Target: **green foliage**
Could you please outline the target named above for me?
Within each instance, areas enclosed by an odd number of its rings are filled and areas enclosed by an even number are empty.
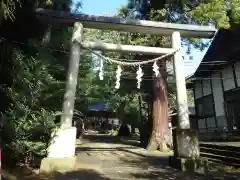
[[[3,0],[2,2],[1,0],[0,11],[0,16],[1,16],[6,19],[8,18],[13,20],[15,18],[14,13],[16,9],[16,6],[19,5],[20,1],[21,0]]]
[[[189,15],[195,19],[197,23],[202,24],[214,23],[215,24],[217,28],[234,28],[239,25],[240,21],[240,10],[239,6],[240,2],[239,0],[236,0],[230,1],[230,5],[228,8],[225,0],[211,0],[209,1],[204,1],[193,8],[188,8],[189,14]]]
[[[6,114],[6,119],[5,128],[3,134],[3,142],[5,146],[2,152],[8,152],[8,155],[14,160],[21,160],[25,159],[30,152],[33,156],[42,157],[46,156],[47,152],[47,148],[49,143],[51,132],[55,126],[56,126],[54,122],[55,116],[54,112],[48,111],[44,109],[35,110],[25,114],[23,111],[13,109],[14,110],[9,110]],[[28,107],[21,107],[21,110],[26,109],[26,112],[28,111]]]
[[[42,105],[43,98],[46,94],[46,90],[49,90],[47,85],[57,84],[57,80],[48,71],[47,65],[41,59],[37,54],[28,52],[30,51],[34,52],[34,48],[26,49],[13,45],[12,48],[12,59],[4,59],[11,62],[13,66],[11,71],[13,79],[11,86],[5,87],[5,91],[11,103],[10,107],[7,110],[3,118],[4,122],[3,141],[4,147],[3,151],[8,152],[8,156],[13,160],[22,160],[26,158],[31,154],[31,156],[42,157],[46,156],[48,146],[52,129],[58,125],[55,122],[56,116],[60,114],[56,111],[49,110]],[[57,87],[48,93],[53,93],[57,91]]]
[[[46,156],[52,131],[58,127],[62,106],[62,102],[65,86],[66,71],[68,54],[63,53],[68,48],[72,30],[71,28],[63,28],[53,29],[52,40],[49,45],[50,47],[62,50],[63,52],[57,52],[42,46],[39,37],[43,35],[45,27],[35,19],[34,11],[36,7],[50,8],[56,10],[63,10],[69,12],[72,2],[71,0],[60,0],[62,1],[48,0],[33,1],[29,0],[19,0],[15,1],[9,0],[5,0],[1,2],[0,9],[1,26],[6,32],[4,39],[1,39],[0,46],[1,55],[0,58],[0,70],[1,78],[0,83],[1,113],[1,122],[4,128],[2,133],[3,147],[3,155],[7,156],[6,161],[10,161],[15,164],[22,160],[26,163],[32,160],[36,157],[42,157]],[[91,79],[91,75],[90,71],[92,64],[88,64],[89,58],[85,57],[83,59],[85,71],[80,72],[81,78],[78,79],[80,85],[78,88],[79,96],[88,90],[87,81]],[[81,7],[81,3],[77,3],[77,8]],[[28,27],[37,27],[36,30]],[[18,29],[18,31],[13,31],[13,29]],[[21,41],[19,43],[14,41]]]
[[[35,10],[35,8],[40,7],[49,8],[57,10],[61,10],[68,11],[69,13],[72,4],[72,0],[29,0],[2,0],[0,4],[0,19],[9,19],[13,21],[16,19],[16,11],[20,8],[24,8],[26,4],[27,6],[30,5],[31,9],[27,9],[28,11]],[[78,11],[82,4],[81,1],[76,1],[75,6],[76,4],[76,8],[75,11]]]
[[[229,21],[229,17],[227,16],[227,12],[226,1],[224,0],[212,0],[204,3],[199,4],[198,6],[191,11],[191,15],[196,19],[198,23],[202,24],[206,24],[212,21],[213,22],[215,22],[217,27],[228,28],[230,27]]]

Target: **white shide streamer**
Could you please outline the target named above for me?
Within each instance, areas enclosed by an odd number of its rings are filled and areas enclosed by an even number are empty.
[[[102,80],[103,80],[103,60],[104,59],[100,58],[100,62],[99,75],[99,79]]]
[[[137,78],[136,76],[137,80],[137,88],[140,89],[142,79],[143,73],[142,68],[139,66],[137,73]]]
[[[120,88],[120,80],[122,69],[120,65],[117,66],[116,75],[116,83],[115,88],[118,89]]]
[[[158,76],[160,72],[159,73],[159,68],[156,61],[155,61],[153,65],[153,73],[154,71],[156,78]]]

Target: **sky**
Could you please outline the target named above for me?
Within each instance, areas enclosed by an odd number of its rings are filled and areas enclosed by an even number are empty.
[[[116,14],[116,13],[119,8],[127,3],[127,0],[100,0],[102,1],[94,0],[82,0],[82,7],[81,11],[86,14],[93,15],[112,15]],[[202,52],[198,50],[194,49],[192,51],[190,55],[190,56],[194,56],[192,60],[189,60],[189,58],[186,54],[187,47],[182,47],[181,52],[183,57],[184,56],[185,56],[184,61],[184,70],[185,76],[188,76],[194,73],[202,59],[207,49],[206,50]],[[74,0],[76,1],[78,0]]]

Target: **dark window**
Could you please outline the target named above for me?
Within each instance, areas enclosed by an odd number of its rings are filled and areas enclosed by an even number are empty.
[[[207,95],[209,96],[206,96],[202,98],[196,100],[197,108],[197,115],[199,116],[206,117],[210,117],[214,116],[214,109],[213,96],[211,95]]]
[[[239,88],[236,88],[236,89],[224,92],[224,96],[226,101],[224,104],[225,106],[226,114],[228,121],[228,125],[230,130],[239,130],[240,128],[240,120],[239,122],[240,116],[240,92]],[[236,128],[238,129],[235,129]]]

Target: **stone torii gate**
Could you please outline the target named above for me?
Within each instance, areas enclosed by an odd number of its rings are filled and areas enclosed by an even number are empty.
[[[84,48],[88,48],[96,50],[137,53],[155,55],[162,55],[174,52],[173,59],[174,72],[175,76],[177,93],[177,100],[178,124],[176,132],[174,155],[174,159],[179,161],[173,161],[175,165],[181,163],[187,159],[199,158],[199,149],[198,140],[194,141],[195,145],[192,144],[192,132],[190,129],[190,124],[188,112],[188,107],[186,87],[184,72],[184,65],[180,50],[181,46],[181,37],[206,38],[212,38],[216,31],[215,27],[180,24],[175,24],[141,20],[127,20],[115,17],[93,16],[81,14],[73,14],[43,9],[37,9],[36,12],[37,17],[45,23],[51,25],[59,25],[72,26],[74,23],[74,31],[72,37],[69,64],[66,85],[66,90],[64,95],[63,110],[63,114],[61,120],[61,127],[49,149],[49,158],[65,159],[74,157],[75,151],[76,129],[72,125],[72,120],[74,109],[75,93],[76,89],[79,63],[81,59],[81,50]],[[172,48],[167,48],[139,46],[113,44],[96,42],[83,42],[84,37],[83,32],[84,28],[100,29],[105,30],[113,30],[162,36],[172,36]]]

